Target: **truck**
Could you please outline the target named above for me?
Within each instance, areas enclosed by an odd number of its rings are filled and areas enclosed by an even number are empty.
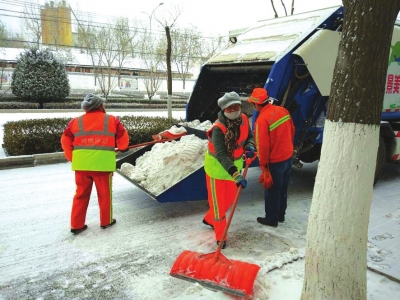
[[[203,65],[187,104],[186,113],[187,120],[216,120],[219,108],[216,101],[226,92],[236,91],[242,98],[242,105],[244,112],[252,116],[252,126],[257,116],[247,101],[254,87],[264,87],[270,96],[276,99],[274,104],[283,106],[290,112],[296,129],[294,141],[298,156],[294,164],[299,167],[306,163],[310,163],[319,160],[322,146],[324,125],[332,80],[340,40],[343,21],[343,6],[336,6],[320,10],[263,21],[248,29],[239,35],[229,37],[232,42]],[[385,162],[399,162],[400,158],[400,22],[395,23],[388,66],[383,107],[381,117],[379,145],[376,162],[375,183],[378,179]]]
[[[247,100],[255,87],[264,87],[270,96],[276,100],[274,104],[284,106],[290,113],[296,129],[294,140],[297,156],[294,165],[300,167],[305,163],[310,163],[319,160],[321,152],[327,108],[343,23],[343,5],[290,16],[262,21],[247,29],[239,35],[230,37],[230,43],[223,49],[208,60],[202,67],[186,106],[186,121],[215,122],[219,111],[218,100],[224,93],[234,91],[239,94],[242,100],[242,112],[248,115],[252,126],[253,126],[257,116],[253,106]],[[400,22],[396,22],[393,30],[381,119],[379,143],[374,181],[378,180],[385,162],[399,163],[400,159]],[[204,168],[200,168],[160,195],[154,195],[144,189],[133,180],[129,180],[159,202],[173,202],[203,200],[207,198]],[[135,164],[135,160],[143,153],[139,151],[117,162],[117,169],[124,162]],[[187,127],[188,132],[205,139],[205,134]],[[256,162],[250,166],[257,166]]]

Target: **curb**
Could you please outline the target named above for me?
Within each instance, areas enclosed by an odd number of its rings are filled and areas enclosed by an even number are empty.
[[[37,154],[29,155],[17,156],[2,158],[0,158],[0,170],[5,169],[19,168],[26,167],[33,167],[41,165],[44,165],[67,162],[63,152],[58,152],[56,153]]]

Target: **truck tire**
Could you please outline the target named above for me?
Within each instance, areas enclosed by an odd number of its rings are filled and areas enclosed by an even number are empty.
[[[383,169],[384,164],[386,161],[386,147],[384,139],[380,136],[379,140],[379,144],[376,161],[376,167],[374,177],[374,185],[377,183],[379,179]]]

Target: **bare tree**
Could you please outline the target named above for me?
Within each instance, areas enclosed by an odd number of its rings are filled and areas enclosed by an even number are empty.
[[[149,71],[149,75],[144,78],[143,79],[149,100],[153,98],[161,85],[162,81],[162,71],[159,69],[162,68],[162,60],[165,55],[160,56],[159,50],[163,47],[163,43],[159,36],[153,34],[152,25],[152,20],[155,13],[158,8],[165,3],[161,2],[152,10],[151,14],[144,12],[149,18],[149,27],[143,27],[144,32],[141,37],[141,43],[139,43],[138,47],[140,50],[140,56],[142,60],[143,66]]]
[[[276,18],[280,17],[279,16],[276,9],[274,4],[274,0],[271,0],[271,5],[273,9],[274,13],[274,17]],[[286,9],[286,5],[285,5],[283,0],[281,0],[281,4],[284,10],[285,14],[286,17],[288,14]],[[294,11],[294,4],[295,0],[292,0],[291,7],[291,15],[293,15]]]
[[[24,33],[30,41],[36,44],[36,46],[39,50],[42,36],[42,30],[40,5],[38,0],[30,0],[26,2],[25,1],[22,13],[22,28]]]
[[[277,18],[278,18],[278,14],[275,7],[273,0],[271,0],[271,5],[273,9],[274,13],[274,17]]]
[[[284,0],[281,0],[281,3],[283,7],[285,12],[285,16],[287,16],[287,12],[286,7],[283,1]]]
[[[368,234],[368,226],[379,137],[380,123],[389,53],[394,23],[400,8],[400,1],[396,0],[381,1],[377,0],[361,1],[343,0],[344,8],[344,18],[343,29],[331,87],[330,100],[324,131],[324,139],[308,222],[305,273],[302,295],[301,299],[307,300],[326,299],[366,299],[367,242]]]
[[[78,22],[79,27],[78,34],[78,40],[85,50],[91,60],[95,77],[95,84],[98,84],[105,98],[109,96],[111,92],[119,83],[120,72],[127,60],[132,54],[132,40],[137,32],[135,31],[131,32],[129,26],[128,20],[124,18],[118,18],[115,22],[102,27],[93,26],[93,22],[89,18],[84,22],[78,19],[74,12],[73,13]]]
[[[201,52],[201,63],[204,63],[213,56],[225,46],[227,45],[224,41],[224,37],[220,35],[215,37],[202,38],[202,40],[201,45],[202,43]]]
[[[84,45],[86,53],[90,58],[92,63],[96,86],[98,85],[105,98],[108,97],[112,89],[116,86],[117,82],[116,76],[114,75],[115,63],[117,55],[117,52],[115,48],[115,38],[112,24],[100,28],[92,26],[90,22],[86,22],[84,26],[81,21],[80,25],[79,36],[78,40]]]
[[[145,86],[147,95],[150,100],[155,96],[161,85],[163,78],[162,76],[163,62],[165,59],[165,50],[164,43],[157,38],[152,35],[151,40],[147,31],[141,36],[141,41],[138,46],[138,48],[140,51],[140,56],[143,68],[149,71],[149,75],[143,78],[143,82]]]
[[[295,0],[292,0],[291,9],[291,15],[293,15],[294,11],[294,4]]]
[[[129,59],[129,58],[133,58],[133,50],[136,45],[135,42],[138,36],[138,32],[136,24],[132,27],[130,27],[129,20],[126,18],[119,18],[115,20],[114,29],[114,34],[116,43],[115,46],[117,52],[116,59],[117,64],[118,68],[118,86],[120,86],[120,81],[121,71],[124,65]]]
[[[193,67],[194,63],[201,61],[202,47],[202,38],[201,34],[196,27],[189,27],[191,28],[176,29],[171,32],[172,48],[172,56],[171,58],[177,69],[179,75],[183,83],[183,90],[185,90],[185,86],[186,80],[189,70]]]
[[[166,55],[167,73],[167,78],[168,100],[167,100],[168,118],[171,119],[172,117],[172,70],[171,66],[172,46],[171,36],[170,32],[171,28],[175,25],[176,20],[177,20],[181,13],[182,9],[176,6],[175,6],[173,10],[168,10],[164,15],[163,19],[156,19],[160,25],[164,27],[166,33],[167,45]]]
[[[103,27],[99,30],[96,30],[96,42],[93,47],[89,50],[92,61],[94,66],[95,66],[100,88],[106,99],[114,87],[115,89],[118,79],[113,73],[118,53],[115,47],[116,42],[113,28],[111,24],[108,26]]]

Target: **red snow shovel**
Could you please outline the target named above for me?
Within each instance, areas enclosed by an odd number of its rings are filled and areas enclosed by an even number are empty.
[[[132,145],[127,148],[130,149],[141,147],[158,143],[166,142],[170,141],[175,140],[185,135],[186,135],[187,132],[186,131],[178,134],[177,133],[173,133],[167,130],[164,131],[158,134],[152,135],[153,141],[139,144]],[[116,147],[115,151],[122,151],[117,148]]]
[[[239,296],[251,297],[255,278],[261,266],[236,260],[230,260],[221,253],[223,242],[220,242],[216,252],[205,254],[187,250],[183,251],[178,257],[171,268],[170,275],[177,278],[199,283],[201,285],[212,290],[222,291]],[[225,240],[242,188],[241,184],[237,189],[236,195],[233,204],[221,241]],[[255,156],[252,158],[245,158],[246,165],[243,174],[243,178],[245,178],[250,164],[257,157]]]

